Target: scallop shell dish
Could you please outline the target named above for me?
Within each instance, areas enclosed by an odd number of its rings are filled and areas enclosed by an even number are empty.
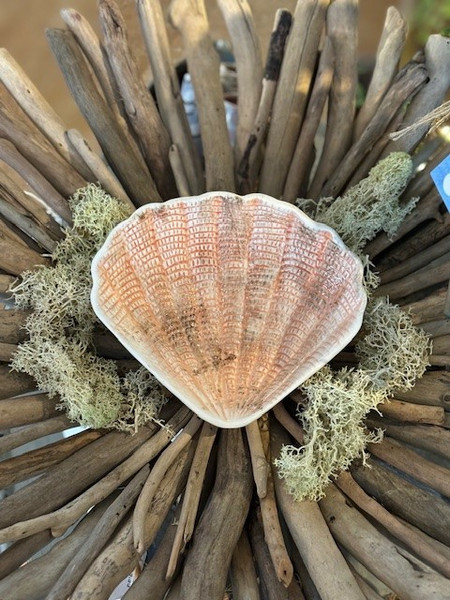
[[[91,299],[96,314],[126,348],[174,394],[203,419],[217,426],[231,428],[244,426],[258,418],[328,362],[350,342],[360,328],[366,304],[361,263],[330,227],[314,222],[296,207],[262,194],[252,194],[243,197],[223,192],[214,192],[195,197],[174,199],[163,204],[145,205],[111,232],[92,263],[93,287]]]

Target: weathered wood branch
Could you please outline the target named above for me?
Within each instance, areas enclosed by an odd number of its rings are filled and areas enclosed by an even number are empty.
[[[141,78],[135,61],[130,51],[127,39],[126,25],[118,6],[114,0],[99,0],[99,14],[107,57],[116,81],[122,103],[129,122],[139,143],[140,148],[161,197],[164,201],[176,196],[175,182],[169,160],[169,150],[171,142],[167,131],[162,121],[153,98]],[[149,196],[148,201],[153,200]]]
[[[70,91],[83,115],[89,124],[105,154],[106,159],[130,197],[136,204],[145,204],[151,199],[160,200],[154,181],[150,174],[142,156],[133,143],[130,135],[118,122],[99,91],[98,85],[72,33],[66,30],[48,29],[47,35],[52,51],[57,59],[59,65]]]
[[[0,79],[24,111],[66,160],[73,165],[82,176],[89,179],[90,174],[86,169],[84,164],[73,154],[68,146],[65,136],[65,127],[62,121],[23,70],[6,49],[2,48],[0,52]]]
[[[330,91],[326,130],[323,149],[308,195],[309,198],[317,198],[327,180],[331,178],[342,158],[350,148],[352,137],[353,123],[355,111],[357,74],[358,12],[358,3],[354,0],[335,0],[331,5],[327,14],[327,33],[332,46],[334,57],[334,66],[333,79]],[[330,194],[320,193],[325,196]]]
[[[237,169],[239,188],[239,193],[248,193],[256,189],[257,177],[262,160],[262,149],[269,125],[272,108],[284,55],[285,47],[292,23],[292,14],[288,11],[279,8],[276,14],[268,50],[263,78],[261,95],[256,115]]]
[[[425,540],[413,530],[406,526],[403,522],[392,515],[381,505],[363,491],[353,478],[349,472],[344,472],[339,476],[335,482],[339,489],[347,495],[365,513],[371,516],[394,536],[412,550],[415,554],[435,568],[445,576],[450,577],[450,560],[435,550],[437,549]]]
[[[220,435],[216,479],[210,498],[197,526],[192,546],[186,560],[182,578],[181,597],[185,600],[197,600],[202,597],[211,600],[222,600],[233,551],[241,534],[249,508],[252,491],[252,483],[250,460],[243,442],[241,430],[237,429],[223,430]],[[197,575],[202,572],[202,578]]]
[[[161,117],[167,129],[170,133],[171,139],[178,149],[186,177],[189,183],[189,195],[201,194],[204,190],[203,176],[200,159],[191,134],[180,92],[180,87],[177,74],[171,60],[169,41],[164,17],[160,0],[137,0],[137,7],[144,39],[154,79],[155,90]]]
[[[296,502],[287,489],[285,482],[279,478],[278,474],[274,468],[273,472],[277,501],[291,534],[306,566],[323,600],[335,600],[336,588],[347,599],[363,600],[364,596],[360,590],[343,557],[333,539],[317,503],[309,501]],[[276,423],[272,423],[271,430],[271,449],[273,458],[278,457],[283,443],[289,443],[289,438]]]
[[[256,30],[250,5],[248,0],[218,0],[218,4],[223,16],[231,39],[237,72],[238,96],[237,101],[238,119],[236,135],[236,162],[239,163],[244,151],[254,123],[260,100],[262,88],[263,69],[260,43]]]
[[[407,32],[407,24],[405,20],[394,6],[390,6],[387,11],[382,34],[378,46],[375,65],[370,83],[365,98],[364,103],[357,115],[354,126],[354,141],[358,138],[373,117],[386,93],[391,85],[396,74],[406,38]]]
[[[283,197],[285,201],[293,203],[300,196],[305,195],[308,185],[308,179],[314,156],[314,140],[333,79],[335,54],[333,45],[329,37],[327,37],[319,61],[318,68],[308,105],[305,118],[295,149],[284,188]]]
[[[400,470],[442,494],[450,498],[450,471],[446,468],[424,458],[419,454],[402,443],[386,436],[380,444],[370,444],[368,448],[371,454]]]
[[[6,459],[0,462],[0,488],[6,488],[18,482],[26,480],[47,470],[52,466],[59,463],[63,460],[102,435],[99,431],[86,430],[66,439],[63,439],[43,447],[35,449],[23,454]]]
[[[436,539],[448,545],[450,541],[450,506],[443,499],[431,494],[406,480],[391,469],[382,466],[380,462],[372,458],[368,463],[371,468],[359,466],[352,468],[352,474],[360,486],[370,495],[374,497],[391,512],[405,519],[418,527]]]
[[[394,544],[371,524],[345,497],[334,484],[329,484],[327,491],[327,496],[320,501],[320,507],[334,537],[354,556],[382,581],[401,597],[410,600],[431,600],[437,593],[445,596],[447,587],[446,578],[432,570],[417,559],[405,557],[396,545]],[[359,535],[354,535],[355,529]]]
[[[286,48],[275,96],[259,186],[261,192],[277,197],[281,196],[306,109],[306,105],[317,56],[320,39],[324,26],[329,0],[306,0],[297,3],[291,31],[287,41]]]
[[[213,46],[209,31],[209,27],[204,0],[171,0],[169,16],[173,24],[182,35],[189,71],[195,92],[205,164],[206,184],[207,191],[219,190],[234,191],[235,187],[233,152],[230,145],[226,123],[222,89],[219,74],[219,58]]]

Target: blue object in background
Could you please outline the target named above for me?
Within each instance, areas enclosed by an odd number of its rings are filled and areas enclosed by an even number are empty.
[[[448,211],[450,212],[450,153],[430,174],[446,206]]]

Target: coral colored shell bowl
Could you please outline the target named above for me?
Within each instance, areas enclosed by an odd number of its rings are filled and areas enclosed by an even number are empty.
[[[262,415],[329,361],[350,342],[360,328],[366,304],[361,263],[331,228],[315,222],[294,206],[262,194],[252,194],[242,197],[227,192],[212,192],[196,197],[175,199],[164,203],[144,205],[111,232],[92,263],[93,287],[91,301],[97,315],[119,340],[156,378],[199,416],[217,426],[231,428],[244,426]]]

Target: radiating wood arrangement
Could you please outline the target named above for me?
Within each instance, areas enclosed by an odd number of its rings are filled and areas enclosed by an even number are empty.
[[[299,0],[293,14],[277,12],[267,57],[262,57],[250,7],[246,0],[218,0],[233,42],[237,74],[239,115],[235,148],[229,142],[217,57],[202,0],[172,0],[168,17],[182,35],[188,68],[196,94],[204,157],[194,144],[180,96],[180,82],[171,60],[164,15],[159,0],[135,1],[154,78],[155,99],[148,91],[128,47],[126,27],[114,0],[99,0],[102,39],[98,39],[88,22],[72,8],[62,11],[67,28],[47,30],[48,40],[75,100],[98,141],[99,151],[58,117],[7,50],[0,50],[0,417],[0,487],[4,489],[0,505],[0,598],[21,600],[108,599],[117,585],[133,572],[135,581],[123,597],[127,600],[156,599],[347,600],[433,600],[450,598],[450,431],[450,293],[450,220],[429,173],[449,152],[449,143],[427,122],[394,139],[391,134],[417,122],[443,103],[449,88],[450,38],[432,34],[424,49],[399,68],[407,25],[394,7],[388,10],[372,78],[362,108],[356,109],[358,0]],[[265,416],[241,429],[220,429],[200,419],[172,396],[161,412],[162,423],[150,423],[132,435],[116,431],[87,429],[65,440],[46,437],[74,427],[44,390],[37,391],[33,378],[9,369],[10,359],[27,334],[23,327],[28,311],[11,307],[7,289],[23,271],[51,264],[50,254],[72,221],[68,197],[89,182],[99,182],[105,190],[133,207],[217,190],[242,194],[263,192],[292,203],[298,198],[337,197],[367,176],[373,165],[393,151],[410,152],[417,170],[400,199],[403,204],[415,196],[418,202],[393,237],[381,232],[365,248],[382,280],[375,295],[387,296],[406,309],[433,340],[429,369],[410,392],[400,393],[366,418],[368,430],[385,430],[383,442],[368,447],[370,469],[358,462],[331,482],[320,502],[294,500],[273,464],[283,444],[303,445],[303,428],[294,415],[300,392],[294,391]],[[131,365],[126,349],[99,336],[97,353]],[[352,344],[335,361],[352,366],[357,359]],[[41,439],[38,450],[24,445]]]

